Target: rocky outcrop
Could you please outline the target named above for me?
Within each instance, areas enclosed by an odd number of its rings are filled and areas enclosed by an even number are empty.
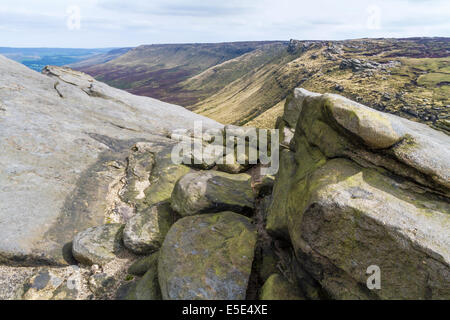
[[[249,154],[244,154],[245,163],[220,164],[221,159],[238,153],[234,139],[227,142],[227,131],[244,140],[252,129],[220,125],[205,118],[204,129],[215,128],[225,139],[226,151],[213,155],[186,154],[185,159],[197,160],[190,164],[175,163],[172,158],[174,146],[193,132],[172,135],[174,127],[192,127],[192,122],[202,118],[179,108],[150,99],[133,96],[111,88],[85,75],[66,68],[47,67],[42,76],[23,69],[0,58],[0,71],[5,71],[7,81],[0,79],[0,145],[5,151],[0,156],[0,230],[4,235],[0,241],[0,262],[9,266],[0,266],[0,297],[27,299],[257,299],[448,299],[450,278],[450,197],[449,137],[426,126],[376,111],[336,95],[312,93],[299,88],[287,99],[284,115],[277,120],[282,148],[279,171],[276,177],[263,176],[264,165],[251,163]],[[187,141],[207,146],[214,141],[206,136]],[[335,58],[341,54],[341,48],[329,46],[324,50]],[[308,43],[292,43],[292,50],[309,50]],[[38,264],[47,265],[37,269],[21,267]]]
[[[362,71],[378,69],[385,71],[388,69],[393,68],[402,64],[398,61],[391,61],[384,63],[380,63],[375,61],[355,59],[356,58],[350,58],[348,59],[343,59],[339,65],[340,69],[352,69],[353,72],[357,72]]]
[[[171,201],[171,205],[173,209],[183,216],[187,216],[207,212],[214,212],[226,210],[231,210],[241,212],[248,210],[254,207],[254,198],[250,175],[244,173],[240,174],[231,174],[212,170],[204,172],[195,172],[187,174],[178,180],[173,190]]]
[[[449,137],[424,125],[379,112],[336,95],[326,94],[322,95],[312,94],[302,90],[297,90],[286,108],[296,110],[298,117],[292,112],[285,113],[282,124],[295,124],[295,134],[289,145],[281,154],[280,167],[275,183],[272,202],[267,219],[267,229],[271,234],[289,240],[293,246],[298,262],[306,272],[319,282],[331,298],[340,299],[439,299],[450,298],[450,217],[449,190],[450,174],[448,146],[450,142]],[[367,285],[374,270],[380,270],[381,288],[377,289]]]
[[[286,101],[284,108],[284,112],[282,118],[283,122],[285,123],[287,128],[295,129],[301,111],[303,100],[307,97],[311,97],[320,96],[320,94],[311,92],[305,89],[301,88],[295,88],[293,95],[289,96],[289,97]]]
[[[219,300],[227,299],[234,300],[245,299],[249,279],[251,271],[256,241],[256,231],[249,218],[232,212],[224,212],[215,214],[206,214],[183,218],[172,226],[161,248],[158,268],[159,282],[161,286],[163,299],[179,299],[190,300],[194,299]]]
[[[0,262],[20,265],[57,264],[67,264],[68,244],[77,232],[90,227],[104,224],[109,213],[123,213],[126,218],[134,215],[133,206],[113,206],[120,201],[115,188],[120,188],[122,178],[126,175],[127,161],[132,145],[141,141],[164,144],[175,143],[166,137],[168,131],[180,128],[193,128],[193,121],[202,120],[204,129],[223,127],[216,122],[188,111],[184,108],[149,98],[136,96],[108,86],[85,74],[66,68],[48,67],[40,74],[12,61],[0,56],[0,161],[0,228],[2,235],[0,242]],[[170,198],[171,188],[166,186],[180,178],[172,167],[161,160],[156,166],[156,171],[167,172],[159,179],[165,179],[168,184],[159,184],[159,190],[151,190],[158,199],[149,199],[149,205]],[[147,182],[145,170],[149,170],[145,163],[140,162],[142,170],[136,172],[136,183],[130,184],[130,188],[137,187],[136,196],[142,197]],[[130,158],[131,167],[137,162]],[[177,167],[185,174],[184,167]]]
[[[193,120],[203,120],[204,129],[217,128],[222,135],[221,125],[177,107],[147,98],[137,97],[109,87],[81,73],[66,68],[46,67],[43,76],[0,59],[0,65],[7,75],[8,90],[1,86],[1,133],[5,135],[5,152],[0,158],[6,170],[2,171],[2,197],[12,191],[10,182],[19,190],[14,196],[28,199],[16,207],[8,207],[0,212],[11,223],[7,213],[20,209],[19,217],[9,226],[0,218],[0,228],[6,236],[0,243],[0,262],[25,266],[43,263],[50,265],[45,270],[28,278],[15,296],[24,299],[172,299],[179,298],[244,299],[247,293],[256,243],[256,230],[249,218],[234,212],[212,213],[225,210],[232,210],[252,216],[257,195],[270,193],[273,183],[271,177],[252,182],[252,176],[246,173],[230,174],[214,170],[198,172],[194,169],[211,169],[215,164],[204,166],[176,164],[170,156],[173,148],[179,141],[170,134],[175,129],[193,127]],[[57,267],[67,263],[76,264],[77,272],[62,274]],[[31,234],[9,237],[13,230],[27,227]],[[182,276],[190,289],[173,291]],[[182,215],[203,215],[188,217],[171,227],[178,217]],[[184,188],[198,191],[196,200]],[[187,271],[196,275],[189,284]],[[173,242],[184,252],[174,252]],[[201,252],[191,261],[191,254],[196,251]],[[19,272],[18,268],[11,266],[10,272]],[[71,277],[77,276],[77,282],[73,285]],[[158,284],[163,284],[163,296]],[[16,164],[14,169],[6,161]],[[246,170],[251,166],[246,166],[237,171]],[[135,255],[149,255],[141,259]]]

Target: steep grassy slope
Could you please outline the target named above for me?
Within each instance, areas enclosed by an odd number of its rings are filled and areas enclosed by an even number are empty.
[[[96,65],[102,64],[108,62],[117,58],[131,50],[133,48],[117,48],[119,49],[114,49],[104,53],[95,55],[87,59],[83,59],[82,61],[78,61],[74,63],[67,65],[69,67],[74,69],[78,69],[87,68]]]
[[[136,94],[149,96],[169,102],[188,106],[196,103],[206,96],[211,94],[212,90],[218,90],[213,85],[209,88],[187,88],[180,83],[190,78],[194,77],[211,67],[216,66],[233,59],[267,46],[271,48],[282,42],[238,42],[236,43],[208,44],[184,44],[150,45],[140,46],[113,60],[102,64],[84,67],[76,68],[96,77],[96,78],[109,84]],[[235,73],[227,76],[225,81],[234,79],[245,71],[244,69],[241,73]]]
[[[282,112],[282,102],[294,87],[301,87],[318,92],[335,92],[380,110],[444,127],[450,110],[450,39],[378,39],[364,39],[360,40],[333,42],[306,42],[292,41],[288,49],[276,59],[232,82],[200,103],[190,107],[197,112],[226,123],[245,124],[272,128],[277,118]],[[205,81],[213,81],[212,76]],[[222,73],[218,69],[216,74]]]
[[[133,93],[150,96],[170,102],[179,104],[223,123],[243,124],[264,127],[273,127],[277,118],[283,111],[283,102],[295,87],[302,87],[317,92],[335,92],[374,108],[424,122],[442,129],[450,129],[450,38],[409,38],[405,39],[364,39],[337,41],[248,42],[242,43],[163,45],[141,46],[109,62],[80,69],[100,80]]]

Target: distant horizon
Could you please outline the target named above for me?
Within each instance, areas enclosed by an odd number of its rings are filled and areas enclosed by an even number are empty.
[[[104,50],[108,49],[112,50],[117,49],[134,48],[142,46],[161,45],[177,45],[200,44],[215,44],[234,43],[257,42],[289,42],[290,40],[319,42],[334,41],[338,42],[341,41],[364,40],[365,39],[393,39],[397,40],[410,39],[437,39],[442,38],[450,40],[450,36],[413,36],[409,37],[366,37],[358,38],[336,39],[305,39],[291,38],[287,40],[249,40],[229,41],[207,42],[181,42],[149,43],[143,43],[133,46],[124,46],[102,47],[64,47],[42,46],[38,47],[4,46],[0,44],[0,50],[5,48],[10,49],[65,49],[78,50],[76,49],[85,50]]]

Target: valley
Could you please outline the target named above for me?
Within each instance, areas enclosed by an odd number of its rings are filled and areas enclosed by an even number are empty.
[[[88,49],[42,48],[16,48],[0,47],[0,54],[15,61],[19,62],[40,73],[44,67],[48,65],[60,66],[72,64],[86,60],[97,63],[103,63],[115,58],[129,50],[129,48],[117,49],[104,48],[102,49]],[[82,62],[79,66],[84,66]]]
[[[338,41],[310,41],[248,42],[238,43],[161,45],[141,46],[105,63],[97,63],[73,67],[113,86],[135,94],[149,96],[171,103],[175,103],[224,123],[273,128],[278,117],[282,115],[284,102],[294,88],[300,87],[320,93],[334,92],[379,110],[422,122],[444,131],[449,130],[450,80],[450,38],[406,38],[402,39],[361,39]]]

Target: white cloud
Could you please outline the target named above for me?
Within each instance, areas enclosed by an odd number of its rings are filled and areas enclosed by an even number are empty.
[[[251,40],[326,39],[342,39],[366,37],[450,36],[450,0],[352,0],[346,1],[324,0],[307,1],[287,0],[146,0],[39,0],[2,0],[0,7],[0,46],[100,47],[125,46],[154,43],[199,42],[213,42]],[[81,15],[81,28],[77,30],[68,30],[66,9],[70,6],[79,6]],[[379,25],[372,27],[369,8],[379,8]]]

